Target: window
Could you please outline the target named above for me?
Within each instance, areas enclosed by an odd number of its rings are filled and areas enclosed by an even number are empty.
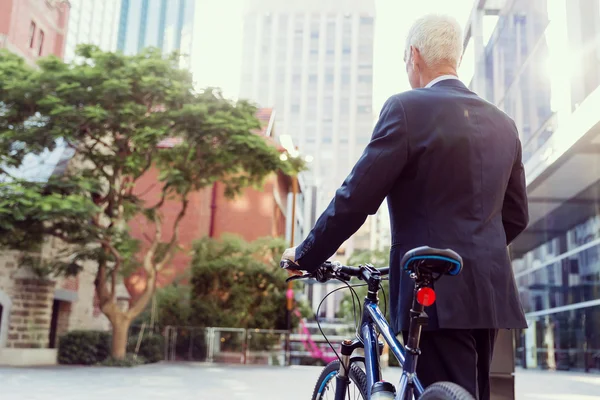
[[[41,56],[42,54],[44,38],[44,31],[42,30],[39,31],[38,45],[37,54]]]
[[[32,48],[33,48],[35,39],[35,34],[36,26],[35,22],[32,21],[30,25],[29,36],[29,47]]]
[[[363,105],[359,105],[357,108],[357,112],[360,114],[366,114],[371,112],[371,107]]]
[[[373,25],[373,17],[361,17],[360,20],[360,24],[363,25]]]

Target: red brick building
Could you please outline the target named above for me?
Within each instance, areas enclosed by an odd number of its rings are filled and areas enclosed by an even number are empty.
[[[180,226],[180,241],[183,251],[178,252],[171,264],[160,273],[157,284],[162,287],[172,282],[174,278],[187,269],[191,258],[189,252],[194,241],[207,236],[218,238],[227,233],[237,234],[249,241],[267,236],[280,237],[285,236],[287,202],[288,194],[291,190],[291,178],[280,173],[269,177],[261,190],[250,188],[245,189],[242,194],[233,200],[225,198],[224,185],[217,183],[211,187],[192,194],[186,215]],[[158,178],[158,170],[152,170],[139,180],[136,189],[137,193],[144,193],[144,200],[151,203],[159,200],[161,188],[156,185]],[[163,240],[169,240],[172,234],[172,224],[182,206],[177,202],[167,202],[163,208]],[[142,254],[149,244],[143,235],[153,231],[153,227],[143,216],[130,222],[131,232],[133,236],[142,240]],[[262,131],[256,133],[265,136],[267,140],[273,140],[274,132],[274,113],[272,109],[260,109],[256,115],[262,124]],[[145,288],[145,281],[142,271],[129,278],[126,284],[132,297],[139,295]],[[174,145],[173,141],[165,141],[162,145],[166,147]]]
[[[60,0],[0,0],[0,48],[6,48],[10,51],[17,54],[33,64],[38,57],[54,54],[62,59],[64,53],[65,41],[70,7],[68,1]]]
[[[19,268],[19,252],[0,252],[0,365],[52,364],[56,362],[56,348],[59,336],[71,329],[106,329],[108,325],[105,317],[93,315],[94,265],[86,265],[84,271],[75,278],[51,278],[43,281],[26,268]],[[32,66],[40,56],[56,55],[62,59],[70,6],[66,0],[0,0],[0,46],[22,57]],[[29,166],[23,178],[47,179],[50,174],[61,172],[70,160],[61,156],[63,149],[56,149],[55,153],[60,160],[55,166],[42,159],[36,169]],[[58,245],[55,240],[50,240],[42,250],[50,258]]]

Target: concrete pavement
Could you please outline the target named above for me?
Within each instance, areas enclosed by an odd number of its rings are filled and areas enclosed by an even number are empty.
[[[190,363],[167,364],[163,363],[132,368],[74,367],[32,368],[0,368],[0,399],[5,400],[165,400],[303,400],[310,399],[314,385],[320,371],[319,367],[278,367],[213,365]],[[600,375],[537,371],[518,371],[516,379],[517,400],[559,399],[574,400],[585,400],[600,399]],[[399,369],[386,369],[383,374],[386,380],[394,382],[398,379]]]

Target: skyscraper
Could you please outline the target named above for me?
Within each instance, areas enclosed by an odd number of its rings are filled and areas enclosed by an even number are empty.
[[[244,12],[243,45],[240,97],[253,101],[264,107],[274,107],[279,134],[290,134],[302,154],[312,156],[311,173],[307,175],[307,186],[304,190],[304,215],[314,217],[304,219],[305,231],[311,229],[315,217],[323,210],[350,171],[352,166],[370,139],[373,122],[372,104],[374,25],[375,9],[373,0],[307,0],[300,2],[287,2],[275,0],[248,0]],[[322,290],[328,290],[317,285],[313,288],[307,288],[306,294],[315,308],[322,297]],[[328,318],[334,317],[337,301],[331,296],[323,309]],[[353,247],[351,240],[347,246],[346,256]],[[365,225],[367,232],[371,225]]]
[[[107,51],[114,51],[116,48],[117,32],[121,0],[106,0],[102,1],[92,0],[70,0],[71,8],[70,12],[65,51],[65,61],[70,61],[74,58],[76,46],[80,44],[94,44]]]
[[[196,9],[196,0],[121,0],[121,7],[117,41],[117,49],[122,51],[126,54],[135,54],[147,47],[157,47],[168,53],[178,50],[187,55],[191,55],[192,51],[193,21]],[[189,67],[189,57],[184,57],[182,63],[184,67]]]
[[[315,161],[311,164],[314,185],[318,187],[317,212],[322,210],[349,172],[352,166],[370,139],[373,124],[372,105],[374,19],[374,0],[306,0],[302,2],[286,2],[274,0],[249,0],[244,11],[242,70],[240,97],[250,99],[262,106],[275,108],[280,132],[291,135],[302,153],[313,156]]]

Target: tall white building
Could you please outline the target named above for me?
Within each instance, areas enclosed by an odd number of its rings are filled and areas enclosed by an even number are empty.
[[[75,56],[75,49],[78,44],[95,44],[104,50],[111,51],[115,50],[117,45],[117,35],[121,4],[121,0],[70,0],[71,7],[70,10],[65,52],[65,61],[71,61]]]
[[[280,134],[290,134],[302,154],[314,157],[305,189],[304,215],[314,217],[305,219],[305,231],[309,230],[315,219],[326,206],[351,169],[370,139],[373,126],[372,96],[373,88],[373,57],[375,9],[373,0],[306,0],[299,2],[272,0],[248,0],[244,12],[243,45],[240,97],[248,99],[263,107],[275,107],[276,121]],[[334,317],[337,302],[332,295],[325,307],[327,317]],[[362,235],[358,234],[355,238],[369,248],[369,223]],[[309,289],[308,298],[314,300],[321,299],[321,287]],[[351,240],[345,247],[347,256],[353,247]]]
[[[315,161],[311,164],[315,184],[320,188],[318,199],[317,211],[321,211],[344,179],[368,142],[372,131],[373,46],[375,9],[373,0],[307,0],[300,2],[286,2],[274,0],[248,0],[244,14],[242,70],[240,97],[250,99],[265,107],[274,107],[277,112],[277,122],[280,132],[291,135],[302,153],[313,156]]]

